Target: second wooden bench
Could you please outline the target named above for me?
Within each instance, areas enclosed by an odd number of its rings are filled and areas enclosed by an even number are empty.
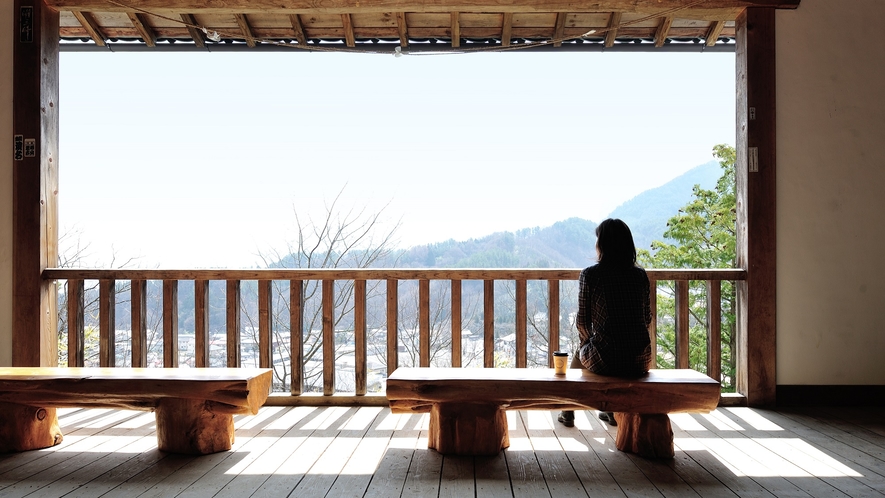
[[[501,368],[397,368],[387,381],[387,396],[393,413],[430,412],[428,446],[443,454],[476,455],[494,455],[510,445],[505,410],[576,410],[593,409],[614,412],[618,427],[616,445],[619,450],[632,452],[647,457],[674,457],[673,438],[668,413],[681,412],[709,412],[717,407],[720,395],[720,383],[691,369],[659,369],[637,378],[624,378],[600,376],[581,369],[569,369],[565,376],[556,376],[553,369]]]

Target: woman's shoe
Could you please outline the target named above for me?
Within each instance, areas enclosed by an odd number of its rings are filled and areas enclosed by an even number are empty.
[[[605,422],[611,426],[618,426],[614,416],[613,412],[602,412],[601,410],[598,414],[598,420]]]
[[[574,427],[574,411],[561,411],[558,416],[558,421],[566,427]]]

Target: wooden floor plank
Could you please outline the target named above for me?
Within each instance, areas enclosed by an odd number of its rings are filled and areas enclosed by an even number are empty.
[[[800,479],[795,482],[789,479],[789,476],[811,477],[809,475],[791,463],[779,457],[745,435],[749,431],[755,430],[750,423],[728,416],[724,409],[719,408],[716,415],[726,419],[728,423],[739,428],[739,430],[726,430],[721,426],[701,417],[695,418],[703,427],[710,431],[711,438],[702,441],[713,452],[736,468],[736,472],[749,477],[764,487],[771,493],[778,496],[792,496],[803,497],[816,495],[801,488],[809,486],[816,489],[819,483],[809,483],[809,480]]]
[[[347,412],[347,408],[343,407],[318,408],[307,416],[297,425],[298,431],[287,435],[284,439],[284,444],[290,444],[294,446],[293,450],[283,462],[278,466],[277,471],[270,475],[251,496],[272,497],[288,496],[325,450],[332,442],[337,432],[332,426],[339,418]]]
[[[90,459],[76,458],[75,468],[71,472],[29,496],[33,498],[52,498],[61,496],[76,495],[85,496],[98,490],[97,486],[90,486],[92,481],[103,479],[118,467],[125,464],[130,460],[156,447],[156,437],[153,421],[153,413],[135,412],[136,416],[124,422],[134,422],[137,428],[121,429],[124,424],[120,424],[104,432],[111,438],[108,442],[97,446],[89,452],[97,454],[97,458],[90,462]],[[141,423],[146,420],[147,424]]]
[[[61,445],[47,449],[0,456],[0,495],[5,497],[181,496],[407,496],[699,496],[714,498],[792,496],[840,496],[885,498],[885,461],[882,456],[881,409],[790,408],[777,411],[740,408],[719,409],[709,414],[672,414],[676,451],[674,460],[647,460],[614,449],[615,429],[599,422],[593,412],[578,412],[574,429],[555,422],[555,412],[509,411],[511,447],[495,457],[444,457],[427,448],[427,414],[395,415],[381,407],[266,407],[256,416],[236,416],[237,438],[232,451],[198,457],[163,453],[156,450],[155,424],[151,413],[95,409],[61,411],[67,437]]]
[[[616,428],[606,425],[598,420],[594,411],[576,411],[576,418],[585,417],[587,422],[593,429],[580,431],[586,443],[595,453],[610,474],[616,481],[624,494],[629,497],[659,497],[663,496],[654,484],[636,465],[627,454],[617,450],[614,443],[616,434]]]
[[[599,425],[595,425],[587,418],[586,412],[578,411],[575,417],[575,427],[568,428],[558,422],[554,422],[554,431],[566,455],[582,483],[584,488],[588,495],[593,496],[622,497],[626,495],[594,451],[589,447],[582,433],[589,434],[598,432],[597,437],[607,438],[607,435]],[[557,411],[552,413],[553,417],[558,415]]]
[[[417,448],[421,447],[426,448],[426,439],[420,440],[421,433],[420,426],[422,418],[422,414],[393,414],[387,413],[379,428],[393,428],[393,434],[373,476],[366,490],[365,497],[376,497],[401,496],[412,460],[414,454]]]
[[[388,446],[390,439],[395,431],[391,428],[381,430],[380,428],[390,413],[388,408],[373,408],[375,416],[368,430],[361,440],[329,491],[328,496],[332,497],[345,496],[362,496],[368,487]],[[361,410],[370,410],[367,406]]]
[[[817,419],[817,420],[867,443],[865,451],[871,455],[881,460],[885,460],[885,436],[869,430],[861,424],[851,420],[851,414],[842,408],[827,408],[815,407],[804,411],[806,414]]]
[[[262,409],[256,416],[235,418],[236,438],[231,451],[210,454],[196,458],[176,471],[176,472],[149,489],[141,497],[163,497],[180,496],[189,497],[212,496],[235,477],[237,470],[244,468],[252,460],[258,457],[270,444],[266,439],[256,437],[259,430],[255,428],[255,424],[263,422],[276,413],[273,409]]]
[[[522,411],[521,415],[528,435],[549,491],[552,496],[579,496],[587,493],[584,488],[579,477],[567,456],[554,432],[551,411]]]
[[[769,417],[775,422],[789,428],[796,438],[792,445],[808,453],[825,464],[850,477],[843,479],[833,479],[828,482],[838,482],[839,489],[855,490],[852,495],[865,496],[877,496],[885,493],[885,464],[872,456],[840,440],[842,436],[836,429],[813,418],[793,411],[770,413]],[[849,479],[857,482],[870,489],[862,492],[857,490],[853,483],[843,483]]]
[[[265,482],[307,437],[298,438],[295,435],[299,429],[299,425],[309,414],[319,410],[314,407],[290,407],[284,409],[266,425],[256,437],[261,438],[267,438],[273,441],[272,446],[263,452],[220,490],[217,496],[233,496],[238,497],[249,496],[262,486]]]
[[[41,458],[34,460],[27,465],[17,467],[0,475],[0,483],[10,485],[3,486],[2,493],[4,497],[25,496],[53,483],[100,459],[108,453],[115,451],[134,441],[112,433],[115,425],[140,414],[139,412],[123,411],[111,411],[98,418],[83,424],[82,432],[90,436],[63,447],[64,441],[54,451],[46,452]]]
[[[325,496],[333,485],[336,479],[357,448],[360,440],[367,432],[372,421],[377,412],[372,413],[372,420],[358,420],[351,426],[350,424],[359,411],[355,410],[345,423],[338,425],[338,431],[333,441],[294,489],[291,495],[298,496]],[[238,498],[238,495],[230,495],[234,498]]]
[[[539,463],[525,428],[521,411],[507,411],[510,447],[504,451],[510,478],[514,498],[528,497],[549,496],[549,492]]]
[[[438,496],[439,492],[444,457],[435,450],[426,447],[428,431],[422,427],[407,475],[402,494],[403,497],[416,498],[431,496]]]
[[[444,459],[441,476],[439,498],[459,498],[463,497],[476,496],[474,457],[470,456],[447,455]]]
[[[475,473],[474,480],[477,498],[508,498],[513,496],[513,492],[508,471],[506,458],[503,452],[495,456],[483,456],[474,458],[474,467]]]

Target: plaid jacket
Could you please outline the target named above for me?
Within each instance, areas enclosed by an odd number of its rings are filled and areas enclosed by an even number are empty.
[[[652,355],[648,327],[651,321],[649,280],[644,270],[638,267],[626,267],[598,264],[582,270],[579,282],[579,305],[576,325],[579,331],[580,345],[577,356],[584,367],[595,373],[604,375],[623,376],[640,375],[646,373]]]

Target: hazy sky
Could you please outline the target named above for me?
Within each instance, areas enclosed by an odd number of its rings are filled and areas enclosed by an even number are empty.
[[[294,212],[317,217],[343,188],[341,206],[384,210],[387,220],[403,222],[398,235],[402,246],[482,236],[497,231],[547,225],[573,216],[599,221],[621,203],[712,159],[712,145],[735,142],[734,55],[719,53],[509,53],[402,56],[359,54],[301,53],[62,53],[61,63],[60,221],[63,233],[75,231],[90,247],[91,265],[139,255],[144,267],[253,267],[259,251],[282,246],[293,237]]]

